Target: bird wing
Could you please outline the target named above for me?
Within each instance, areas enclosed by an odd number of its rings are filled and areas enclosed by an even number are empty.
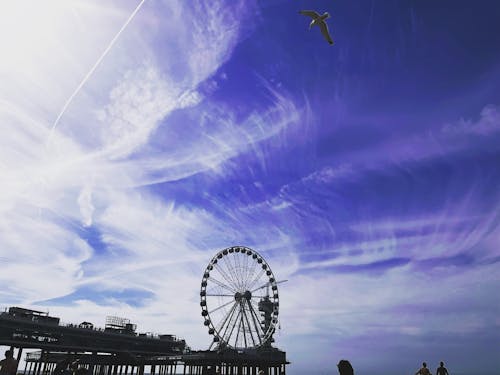
[[[319,18],[320,16],[317,12],[309,10],[302,10],[298,12],[300,13],[300,14],[311,17],[314,19]]]
[[[328,27],[326,23],[324,22],[320,22],[319,25],[321,32],[325,38],[328,42],[328,43],[332,45],[333,43],[333,41],[329,33]]]

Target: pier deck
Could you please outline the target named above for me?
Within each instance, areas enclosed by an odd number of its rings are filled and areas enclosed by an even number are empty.
[[[183,340],[173,335],[152,335],[135,333],[135,325],[132,330],[129,324],[113,329],[97,329],[87,322],[77,325],[59,325],[59,319],[32,310],[12,308],[8,312],[0,313],[0,345],[9,346],[19,361],[24,349],[38,349],[26,354],[24,372],[29,375],[52,375],[56,365],[64,360],[77,361],[79,367],[89,375],[143,375],[147,373],[154,375],[166,375],[177,374],[190,375],[215,374],[215,370],[225,375],[256,375],[260,369],[267,375],[285,375],[286,353],[270,346],[257,349],[240,351],[228,349],[216,351],[191,351]]]

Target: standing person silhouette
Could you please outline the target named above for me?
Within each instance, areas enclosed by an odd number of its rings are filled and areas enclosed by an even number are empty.
[[[5,353],[5,359],[1,360],[0,363],[0,375],[16,375],[18,365],[18,361],[13,358],[13,353],[9,350],[8,349]]]
[[[421,368],[417,371],[415,375],[431,375],[431,373],[427,367],[426,361],[422,363],[422,368]]]
[[[440,365],[441,366],[437,368],[436,375],[449,375],[448,371],[444,366],[444,364],[441,360]]]
[[[352,366],[349,361],[345,360],[340,360],[337,366],[340,375],[354,375],[354,371]]]

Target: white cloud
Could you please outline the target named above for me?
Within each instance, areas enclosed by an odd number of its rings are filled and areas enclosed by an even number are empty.
[[[492,307],[491,314],[478,315],[476,311],[489,300],[499,276],[494,272],[495,264],[482,268],[473,268],[442,278],[436,286],[435,279],[416,272],[412,272],[410,266],[389,271],[381,278],[360,273],[350,274],[317,274],[294,276],[290,282],[282,285],[280,302],[282,327],[286,330],[287,335],[318,334],[328,332],[334,341],[363,334],[369,331],[407,333],[407,327],[418,326],[420,330],[412,330],[411,335],[424,334],[434,331],[445,333],[461,333],[479,331],[490,326],[495,316],[494,310],[500,308],[497,302]],[[471,309],[458,308],[462,303],[470,303]],[[466,292],[473,290],[478,294],[467,298]],[[400,310],[402,306],[409,306],[407,310]],[[476,286],[477,280],[481,280],[481,286]],[[426,309],[434,313],[425,313]],[[483,277],[485,271],[488,275]]]
[[[247,117],[242,120],[238,121],[232,110],[218,103],[207,102],[199,112],[199,118],[195,118],[191,123],[181,124],[176,124],[167,119],[164,125],[162,136],[165,140],[161,145],[161,149],[153,149],[152,156],[147,155],[141,158],[124,162],[124,166],[135,175],[135,179],[139,185],[145,185],[182,179],[200,172],[209,170],[216,171],[225,163],[229,161],[225,168],[231,168],[230,159],[241,154],[252,152],[260,158],[264,168],[266,162],[262,157],[258,145],[261,142],[276,136],[286,129],[297,124],[301,116],[301,111],[292,100],[282,93],[272,92],[272,100],[268,108],[250,113]],[[177,141],[182,136],[182,142]]]
[[[354,171],[351,165],[343,164],[335,167],[327,166],[310,174],[303,178],[302,178],[301,182],[306,183],[310,182],[315,183],[328,184],[332,182],[337,179],[342,179],[354,175]]]
[[[67,321],[94,320],[97,324],[108,314],[127,315],[147,330],[158,330],[182,335],[199,347],[209,342],[198,311],[198,292],[201,274],[208,260],[219,247],[237,240],[238,234],[203,210],[176,205],[174,197],[158,198],[138,187],[151,183],[162,173],[158,180],[169,181],[219,167],[230,158],[257,146],[260,142],[276,135],[299,118],[299,112],[291,100],[276,91],[269,109],[252,114],[239,125],[230,109],[226,109],[227,118],[221,122],[209,112],[216,106],[209,103],[201,112],[208,127],[203,131],[193,128],[195,137],[172,148],[165,147],[159,157],[148,142],[161,124],[163,128],[180,126],[167,121],[171,111],[199,105],[203,98],[196,88],[199,83],[211,76],[230,55],[239,38],[239,25],[248,4],[242,1],[224,9],[222,2],[212,2],[193,8],[182,3],[163,5],[172,10],[173,18],[152,31],[161,33],[170,28],[172,32],[164,37],[165,49],[172,52],[172,60],[161,63],[152,39],[154,32],[139,40],[125,33],[122,42],[139,54],[128,61],[118,45],[71,104],[48,144],[51,114],[40,120],[40,107],[35,110],[11,96],[1,101],[0,116],[3,124],[0,141],[0,167],[5,180],[0,201],[1,220],[0,257],[4,267],[0,279],[4,286],[1,303],[47,308]],[[125,291],[131,288],[152,293],[142,306],[132,307],[112,297],[92,301],[92,293]],[[71,305],[36,304],[40,301],[66,296],[82,288],[91,292]],[[105,247],[92,250],[84,235],[90,228]],[[159,16],[146,9],[147,19],[139,15],[130,26],[155,21]],[[56,113],[58,106],[41,98],[32,98]],[[197,48],[184,48],[176,56],[177,46],[186,44]],[[69,69],[59,76],[80,76]],[[48,90],[57,91],[54,81]],[[135,153],[140,153],[140,158],[129,159]],[[117,12],[117,19],[127,14]]]
[[[159,69],[150,63],[146,63],[143,67],[126,73],[122,80],[110,93],[110,102],[98,116],[102,124],[101,133],[101,140],[105,153],[111,158],[124,158],[145,144],[162,119],[175,109],[179,109],[198,104],[201,99],[199,94],[189,89],[185,91],[165,76],[160,73]]]
[[[95,209],[95,208],[92,202],[92,189],[89,185],[85,185],[81,191],[78,197],[78,203],[80,207],[80,212],[82,217],[82,221],[84,225],[88,227],[88,226],[92,225],[92,215]]]
[[[442,133],[455,134],[472,134],[485,136],[500,131],[500,112],[497,106],[489,105],[482,109],[478,120],[474,121],[469,119],[460,119],[456,124],[446,124],[442,129]]]
[[[123,42],[135,43],[139,52],[150,52],[128,60],[115,60],[115,72],[104,80],[105,85],[112,86],[110,77],[114,77],[116,82],[110,91],[108,105],[89,100],[89,90],[97,85],[91,80],[68,110],[66,120],[61,122],[49,144],[47,144],[50,123],[40,118],[41,108],[46,104],[44,96],[30,98],[40,107],[33,109],[11,92],[0,98],[0,118],[4,125],[1,132],[0,167],[4,180],[0,202],[0,228],[2,232],[0,256],[9,264],[2,276],[10,301],[23,301],[27,303],[69,294],[88,277],[83,271],[83,263],[92,264],[92,250],[80,237],[79,222],[85,226],[102,225],[104,229],[109,228],[107,219],[126,220],[131,232],[145,224],[133,218],[146,219],[145,209],[139,199],[136,207],[131,205],[135,192],[122,189],[142,184],[143,171],[132,170],[136,165],[112,160],[117,157],[124,158],[144,145],[164,117],[173,110],[195,105],[202,99],[195,89],[200,81],[209,77],[230,54],[238,39],[238,30],[234,27],[244,9],[242,2],[232,11],[228,30],[223,30],[224,39],[216,32],[218,27],[225,28],[224,15],[211,11],[202,19],[191,17],[198,31],[188,37],[210,47],[210,59],[205,61],[203,69],[196,66],[184,74],[180,83],[173,80],[165,73],[170,68],[152,63],[155,49],[152,40],[124,37]],[[140,264],[152,255],[166,257],[158,246],[168,244],[169,238],[148,242],[152,247],[145,246],[138,235],[135,242],[142,251],[134,260]],[[164,232],[187,236],[188,223],[177,217]],[[192,11],[182,3],[183,13],[170,21],[179,29],[179,35],[186,35],[184,19]],[[60,82],[55,79],[47,89],[55,91],[54,85],[63,85],[67,74],[79,77],[71,65],[58,76],[64,79]],[[126,10],[104,14],[115,17],[106,32],[112,31],[126,13]],[[194,62],[207,53],[193,49],[185,52],[186,60]],[[101,72],[110,72],[106,66],[122,55],[119,49],[103,63]],[[105,240],[120,242],[117,229],[106,234]],[[84,23],[96,9],[85,8],[79,15]],[[35,73],[30,79],[45,75],[35,69],[45,69],[45,65],[26,67]],[[16,84],[15,78],[25,79],[12,73],[7,83]],[[101,121],[97,127],[95,113],[101,113]],[[171,34],[164,43],[176,39],[177,35]],[[129,64],[145,59],[133,69]],[[8,69],[8,61],[4,60],[1,69]],[[46,85],[44,79],[36,80],[35,84]],[[106,96],[101,94],[94,97],[102,100]],[[87,36],[94,42],[94,33]],[[83,114],[80,118],[74,117],[74,113]],[[189,251],[186,244],[180,251]],[[102,75],[97,71],[94,81]],[[207,26],[211,33],[204,33]],[[82,111],[82,104],[89,106]],[[142,22],[139,14],[137,22]]]

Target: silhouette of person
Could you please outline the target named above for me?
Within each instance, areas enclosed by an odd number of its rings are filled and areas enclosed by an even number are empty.
[[[354,375],[354,371],[352,366],[349,361],[343,359],[341,360],[340,360],[337,366],[340,375]]]
[[[437,368],[436,375],[449,375],[448,371],[444,366],[444,364],[441,360],[440,365],[441,366]]]
[[[431,375],[431,373],[427,367],[426,361],[422,363],[422,368],[421,368],[417,371],[415,375]]]
[[[5,359],[1,360],[0,363],[0,375],[16,375],[18,365],[18,361],[13,358],[13,354],[10,350],[6,350],[8,351],[5,351]]]

